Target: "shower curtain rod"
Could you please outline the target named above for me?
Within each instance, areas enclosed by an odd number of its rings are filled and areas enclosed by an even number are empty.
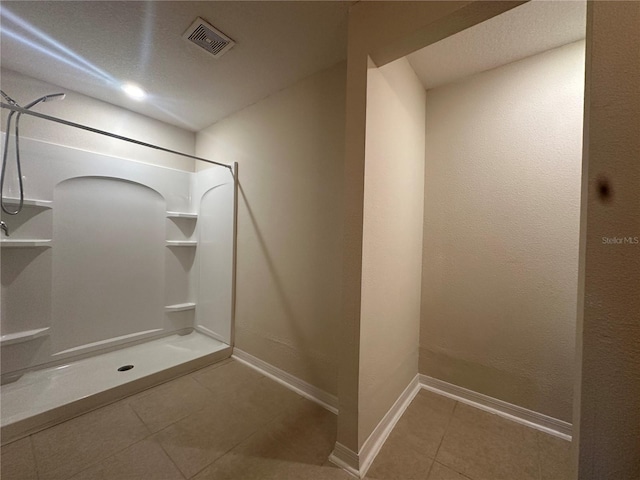
[[[91,127],[44,114],[32,111],[21,107],[0,102],[0,108],[7,109],[22,114],[29,115],[58,123],[105,136],[125,141],[131,143],[170,153],[227,168],[233,173],[233,166],[202,158],[162,147],[108,132]]]

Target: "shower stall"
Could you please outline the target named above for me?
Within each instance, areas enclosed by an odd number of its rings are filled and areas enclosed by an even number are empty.
[[[3,146],[2,230],[0,234],[1,288],[1,365],[2,385],[0,389],[2,438],[4,443],[229,356],[233,342],[233,316],[237,167],[199,158],[28,110],[5,98],[1,106],[19,121],[20,114],[39,118],[37,122],[54,122],[102,135],[148,147],[148,157],[125,159],[45,142],[20,136],[7,125]],[[148,162],[158,150],[194,160],[205,167],[192,172],[153,165]]]

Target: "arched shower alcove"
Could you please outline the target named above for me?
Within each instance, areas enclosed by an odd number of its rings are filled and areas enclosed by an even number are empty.
[[[232,168],[221,165],[192,172],[143,163],[146,157],[125,159],[21,137],[22,172],[27,180],[23,210],[11,219],[11,235],[2,239],[2,433],[3,443],[229,356],[232,348],[233,278],[235,239],[235,177]],[[129,364],[134,368],[118,369]]]

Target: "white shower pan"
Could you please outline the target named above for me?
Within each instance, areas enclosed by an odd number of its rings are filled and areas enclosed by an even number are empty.
[[[0,390],[0,412],[3,444],[33,432],[179,376],[231,356],[231,347],[196,331],[183,335],[174,335],[82,359],[58,366],[28,372],[14,382],[2,386]],[[117,370],[130,365],[134,368]]]

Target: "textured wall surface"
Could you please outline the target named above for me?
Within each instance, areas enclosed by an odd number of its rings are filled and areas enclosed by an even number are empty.
[[[344,135],[344,101],[345,67],[343,63],[312,76],[217,123],[197,135],[197,153],[222,162],[239,162],[240,191],[239,196],[236,322],[236,345],[241,349],[334,395],[337,389],[336,339],[339,334],[341,290]]]
[[[584,80],[584,45],[581,41],[512,63],[427,92],[424,251],[422,313],[419,372],[571,423],[577,290]]]
[[[637,402],[640,397],[640,244],[633,241],[640,236],[640,2],[589,2],[588,10],[585,163],[584,171],[581,267],[584,302],[579,309],[578,349],[582,364],[581,381],[577,382],[581,400],[575,404],[579,427],[574,437],[579,445],[579,479],[605,479],[609,480],[640,478],[640,409]]]
[[[369,68],[367,90],[367,126],[362,270],[361,339],[359,392],[359,442],[364,442],[417,373],[421,283],[425,117],[425,91],[407,60],[403,58],[378,69],[374,66]]]
[[[1,88],[22,106],[44,95],[61,92],[67,95],[63,101],[52,101],[34,107],[34,111],[106,131],[188,154],[195,154],[195,133],[150,118],[96,99],[2,68],[0,79]],[[20,123],[20,135],[56,144],[157,165],[189,171],[195,171],[194,160],[140,146],[36,118],[24,115]],[[7,111],[2,110],[2,129],[5,130]]]
[[[339,338],[339,399],[338,436],[337,443],[353,452],[358,452],[360,446],[358,405],[359,401],[360,326],[361,308],[363,228],[367,92],[367,71],[368,57],[381,67],[416,50],[510,9],[524,2],[461,2],[357,2],[349,11],[345,134],[344,199],[344,253],[342,321]]]
[[[340,369],[338,384],[340,407],[338,419],[338,443],[355,453],[359,450],[358,427],[358,392],[360,369],[360,307],[361,303],[364,191],[367,93],[367,60],[371,57],[376,65],[382,66],[416,50],[485,20],[516,6],[523,2],[358,2],[349,9],[349,36],[347,48],[347,82],[344,183],[344,257],[342,309],[342,318],[339,355]]]

